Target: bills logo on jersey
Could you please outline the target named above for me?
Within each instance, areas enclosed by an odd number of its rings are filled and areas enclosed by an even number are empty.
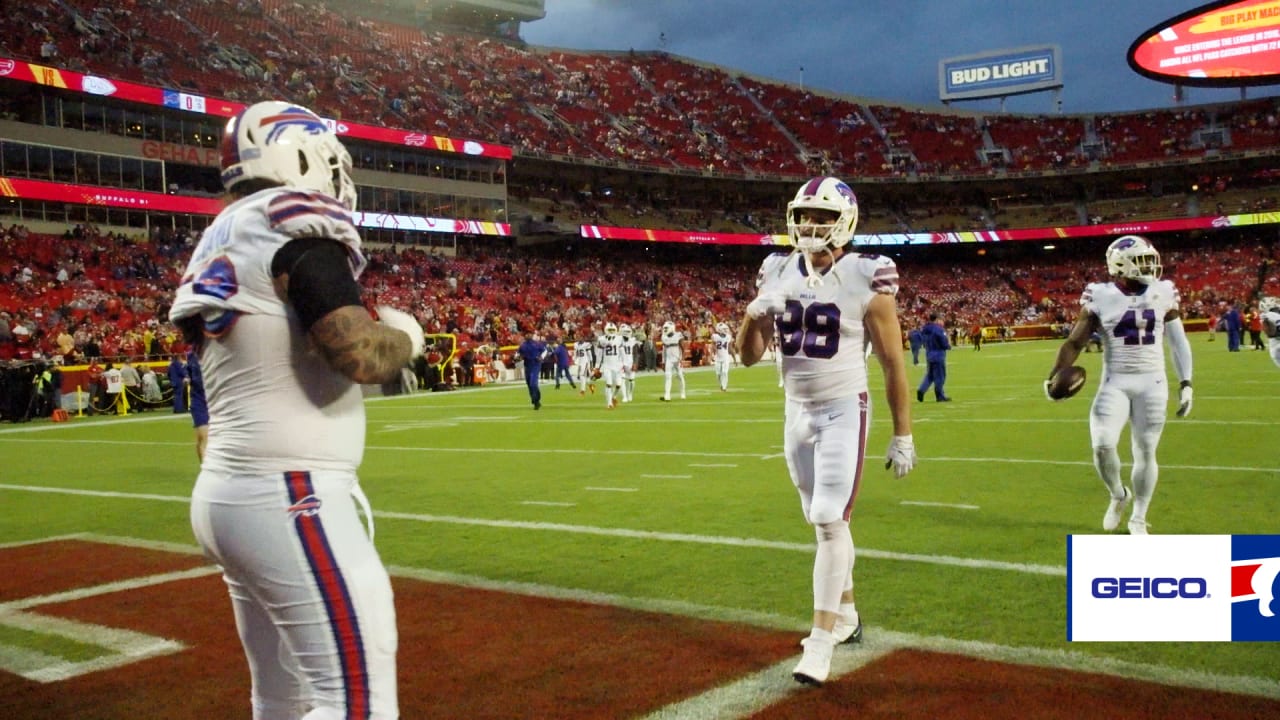
[[[1277,599],[1277,581],[1280,577],[1280,536],[1260,535],[1256,536],[1232,536],[1231,591],[1232,641],[1280,641],[1280,603]]]

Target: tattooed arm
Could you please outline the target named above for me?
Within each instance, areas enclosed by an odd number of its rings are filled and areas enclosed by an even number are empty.
[[[278,252],[272,262],[272,272],[278,292],[289,301],[310,337],[333,368],[356,383],[383,383],[395,380],[410,358],[411,342],[407,333],[379,324],[372,318],[361,302],[359,288],[352,276],[345,248],[336,241],[317,238],[304,238],[291,241]]]

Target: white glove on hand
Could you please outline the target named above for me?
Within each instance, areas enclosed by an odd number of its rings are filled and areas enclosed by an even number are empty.
[[[747,315],[754,320],[780,314],[785,310],[786,304],[785,296],[780,293],[766,293],[758,296],[748,304],[746,311]]]
[[[1181,388],[1180,393],[1180,404],[1176,414],[1179,417],[1185,417],[1190,413],[1193,403],[1193,390],[1191,386],[1186,386]]]
[[[387,306],[379,306],[375,308],[381,323],[386,326],[406,333],[409,337],[411,344],[411,361],[422,355],[425,344],[425,339],[423,329],[411,315],[403,311]]]
[[[1050,393],[1051,384],[1051,380],[1046,379],[1043,383],[1043,387],[1045,396],[1049,401],[1058,402],[1058,399],[1055,399]]]
[[[912,470],[918,458],[916,454],[912,435],[894,436],[887,451],[885,469],[893,469],[895,478],[902,478]]]

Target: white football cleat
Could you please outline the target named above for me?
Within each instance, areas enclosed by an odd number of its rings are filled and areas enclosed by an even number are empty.
[[[793,670],[793,678],[799,683],[816,686],[821,686],[829,676],[834,644],[829,641],[808,637],[801,642],[804,650],[801,660]]]
[[[856,643],[860,643],[863,635],[861,621],[854,625],[848,624],[841,619],[836,622],[832,631],[836,644]]]
[[[1126,487],[1124,489],[1124,497],[1121,499],[1112,499],[1106,512],[1102,524],[1104,531],[1113,531],[1118,528],[1124,512],[1132,502],[1133,496],[1131,491]]]
[[[1130,519],[1128,523],[1128,530],[1130,535],[1148,535],[1149,526],[1145,520],[1135,519]]]

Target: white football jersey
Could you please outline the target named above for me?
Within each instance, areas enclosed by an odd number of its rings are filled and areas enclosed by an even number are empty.
[[[309,237],[332,238],[346,246],[355,278],[366,265],[350,213],[334,199],[319,193],[272,187],[239,200],[225,208],[205,230],[182,279],[169,315],[171,322],[198,315],[203,318],[206,339],[200,357],[210,416],[209,437],[203,467],[235,474],[263,474],[297,470],[333,470],[354,472],[363,458],[365,420],[361,388],[332,367],[311,343],[290,306],[277,295],[270,270],[275,253],[291,239]]]
[[[732,361],[730,349],[733,338],[729,334],[712,333],[711,337],[712,353],[712,359],[716,361]]]
[[[623,338],[619,335],[604,335],[599,339],[598,344],[602,358],[600,366],[603,370],[620,370],[623,366],[622,346]]]
[[[584,339],[576,342],[574,349],[574,355],[576,364],[590,366],[593,361],[593,343],[588,340]]]
[[[621,352],[622,364],[624,368],[628,368],[634,365],[635,361],[635,356],[640,346],[640,342],[633,337],[631,338],[623,338],[621,345]]]
[[[780,292],[786,299],[786,310],[774,320],[781,354],[783,381],[787,397],[799,401],[822,401],[858,394],[867,391],[867,373],[864,349],[866,338],[864,319],[868,303],[877,294],[896,296],[898,289],[898,271],[892,259],[878,255],[847,252],[837,259],[818,287],[808,287],[808,272],[803,256],[776,254],[764,259],[757,282],[760,292]]]
[[[683,361],[683,353],[680,344],[683,339],[683,333],[677,330],[670,333],[664,333],[660,336],[663,347],[663,356],[665,362],[679,362]]]
[[[1129,295],[1112,282],[1092,283],[1086,286],[1080,301],[1083,310],[1097,316],[1100,321],[1106,371],[1113,373],[1148,373],[1165,371],[1164,350],[1164,319],[1170,310],[1179,307],[1180,295],[1170,280],[1159,280],[1147,286],[1144,293]]]

